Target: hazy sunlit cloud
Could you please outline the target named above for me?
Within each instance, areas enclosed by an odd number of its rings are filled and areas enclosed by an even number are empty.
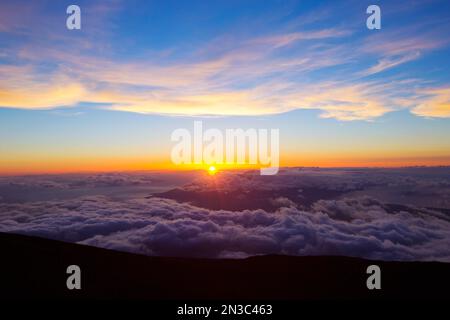
[[[423,92],[427,97],[419,104],[412,109],[412,113],[420,116],[431,117],[438,117],[442,118],[446,117],[450,117],[450,87],[444,87],[446,88],[434,89],[428,90]]]
[[[391,110],[386,105],[386,99],[383,103],[380,98],[375,93],[371,86],[367,84],[351,85],[341,86],[335,83],[329,83],[322,85],[309,87],[305,89],[304,93],[297,94],[293,94],[290,100],[290,104],[302,109],[318,109],[322,110],[321,117],[326,118],[334,118],[342,120],[364,120],[376,118]]]

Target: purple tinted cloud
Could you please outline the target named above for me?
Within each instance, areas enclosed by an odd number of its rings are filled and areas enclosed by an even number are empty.
[[[103,196],[92,196],[63,201],[0,204],[0,231],[32,235],[149,255],[204,257],[239,257],[262,254],[319,255],[343,255],[386,260],[429,260],[450,261],[450,223],[439,218],[415,212],[401,211],[397,213],[388,213],[380,202],[366,197],[337,200],[320,200],[308,211],[302,211],[293,207],[282,207],[274,213],[261,210],[245,210],[241,211],[209,210],[160,198],[113,200]]]

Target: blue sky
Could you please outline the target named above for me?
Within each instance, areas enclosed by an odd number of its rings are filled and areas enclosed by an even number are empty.
[[[224,128],[239,126],[246,128],[262,126],[280,128],[282,153],[288,165],[345,165],[450,164],[450,82],[449,75],[450,3],[446,1],[378,1],[382,14],[382,30],[367,30],[366,23],[368,1],[25,1],[3,1],[0,5],[0,141],[0,172],[47,171],[57,163],[71,163],[64,170],[90,169],[89,163],[98,163],[113,158],[121,160],[116,169],[158,166],[168,159],[170,146],[170,132],[179,127],[191,127],[194,119],[204,119],[206,126]],[[71,3],[81,7],[82,30],[66,30],[66,8]]]

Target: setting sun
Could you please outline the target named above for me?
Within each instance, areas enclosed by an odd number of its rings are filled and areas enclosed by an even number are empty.
[[[208,169],[208,173],[211,175],[215,175],[217,171],[216,167],[214,166],[210,166]]]

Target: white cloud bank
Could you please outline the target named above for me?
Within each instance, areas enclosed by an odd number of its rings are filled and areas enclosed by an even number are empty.
[[[93,196],[69,200],[22,203],[0,203],[0,231],[32,235],[107,248],[150,255],[202,257],[239,257],[263,254],[312,255],[341,255],[388,260],[427,260],[450,261],[450,223],[442,219],[413,212],[388,213],[378,201],[365,197],[357,199],[323,200],[317,202],[309,212],[299,210],[293,207],[283,207],[273,213],[262,210],[247,210],[235,212],[222,210],[208,210],[159,198],[130,199],[125,201],[115,201],[103,196]]]

